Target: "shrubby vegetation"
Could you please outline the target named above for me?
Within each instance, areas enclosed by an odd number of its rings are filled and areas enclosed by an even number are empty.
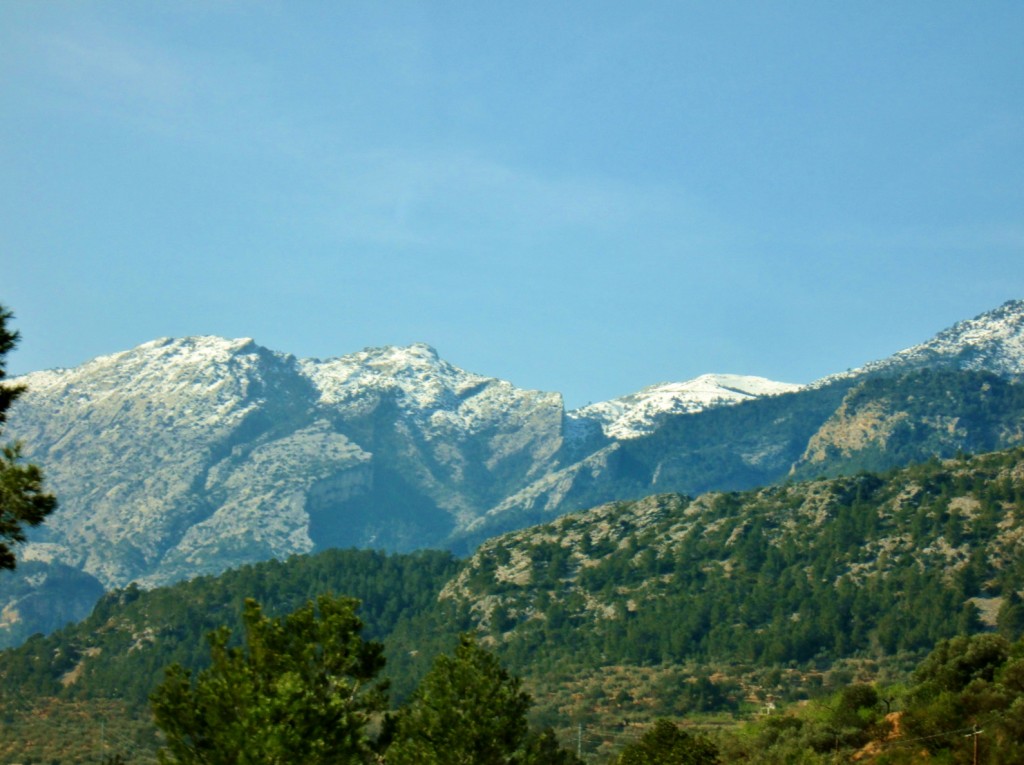
[[[857,761],[881,765],[905,765],[923,762],[955,764],[974,762],[976,744],[980,763],[1012,763],[1024,761],[1024,640],[1012,644],[998,635],[982,634],[942,641],[914,671],[910,685],[882,686],[854,683],[831,696],[800,709],[763,718],[719,739],[724,761],[762,765],[817,764]]]
[[[369,730],[372,717],[386,710],[386,683],[378,677],[384,665],[382,644],[362,639],[355,600],[325,595],[280,619],[267,618],[253,599],[246,602],[244,647],[228,648],[230,631],[225,628],[210,634],[212,665],[194,678],[179,665],[172,666],[152,697],[155,721],[167,738],[160,752],[160,761],[177,765],[252,765],[293,762],[309,765],[332,763],[387,762],[396,765],[572,765],[577,759],[558,746],[551,735],[531,732],[525,717],[531,701],[516,679],[468,635],[462,637],[452,656],[440,655],[405,707],[383,722],[383,732],[374,739]]]
[[[229,649],[227,629],[211,634],[213,664],[193,681],[187,672],[174,665],[153,696],[155,719],[168,736],[162,756],[168,763],[222,765],[287,761],[419,763],[492,765],[569,764],[578,761],[547,732],[530,731],[526,716],[531,702],[518,681],[469,635],[463,635],[453,654],[439,656],[406,705],[381,721],[375,741],[370,735],[371,716],[384,712],[382,645],[361,639],[354,600],[324,596],[282,619],[267,619],[253,600],[245,608],[246,641],[243,648]],[[685,730],[662,718],[616,755],[616,765],[715,765],[724,759],[759,765],[797,762],[822,763],[851,758],[895,765],[918,760],[923,749],[949,763],[969,762],[974,748],[963,746],[964,733],[984,732],[989,761],[1014,762],[1024,753],[1024,640],[1013,646],[1001,636],[986,634],[943,641],[917,668],[911,688],[883,688],[855,683],[800,712],[767,717],[737,732],[710,736]]]
[[[616,765],[716,765],[720,762],[717,747],[701,734],[695,735],[679,729],[677,725],[666,719],[659,719],[638,741],[626,745],[616,761]]]

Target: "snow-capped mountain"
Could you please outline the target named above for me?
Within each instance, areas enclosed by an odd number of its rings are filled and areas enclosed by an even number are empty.
[[[47,488],[59,497],[60,507],[19,551],[19,560],[67,566],[111,588],[133,581],[151,585],[335,545],[400,550],[445,546],[466,550],[491,533],[532,524],[572,510],[656,492],[746,488],[784,478],[814,442],[829,455],[823,425],[850,420],[832,416],[863,377],[929,368],[982,369],[1007,377],[1024,374],[1024,301],[1013,301],[894,356],[804,388],[754,377],[710,374],[687,382],[658,384],[634,394],[566,413],[561,394],[520,389],[508,382],[458,369],[427,345],[374,348],[328,360],[300,359],[261,347],[252,340],[203,337],[158,340],[69,369],[36,372],[18,379],[28,390],[10,411],[4,435],[24,441],[26,457],[44,468]],[[907,416],[888,402],[892,422],[902,422]],[[874,413],[871,403],[859,402],[857,412]],[[951,411],[935,421],[952,422],[959,415]],[[999,426],[1011,436],[1024,429]]]
[[[1005,376],[1024,375],[1024,300],[1011,300],[995,309],[968,320],[961,321],[926,342],[898,352],[887,358],[869,363],[859,368],[828,376],[812,384],[818,386],[841,379],[876,374],[902,373],[921,368],[947,368],[988,371]]]
[[[307,402],[314,394],[313,386],[298,373],[294,358],[265,350],[248,339],[199,338],[156,340],[125,352],[101,357],[75,369],[38,372],[20,379],[29,389],[12,411],[13,432],[25,442],[28,458],[46,466],[47,486],[60,497],[61,508],[47,521],[24,552],[25,559],[54,560],[90,572],[108,586],[120,585],[165,567],[178,549],[188,558],[205,532],[225,533],[218,515],[229,512],[239,493],[253,494],[254,486],[233,488],[231,465],[240,467],[257,447],[267,448],[268,434],[286,423],[307,423]],[[220,541],[280,556],[309,549],[309,541],[293,534],[298,529],[294,497],[323,471],[314,465],[291,486],[264,498],[274,506],[263,525],[225,535]],[[358,449],[342,442],[342,465],[359,464]],[[320,444],[329,463],[336,450]],[[219,487],[216,501],[208,497],[215,481]],[[247,513],[259,511],[249,502]]]
[[[774,381],[761,377],[720,374],[707,374],[685,382],[663,383],[647,387],[636,393],[581,408],[567,413],[572,420],[597,420],[606,436],[617,439],[629,439],[652,433],[670,415],[699,412],[706,409],[748,401],[756,398],[799,390],[803,386]]]
[[[441,360],[428,345],[373,349],[327,361],[303,360],[264,349],[249,339],[193,338],[159,340],[70,369],[34,373],[18,380],[29,388],[11,413],[10,430],[25,442],[27,458],[46,467],[48,487],[60,497],[62,506],[24,549],[23,558],[64,563],[91,573],[109,587],[135,580],[157,583],[254,560],[310,551],[320,543],[403,548],[443,545],[447,535],[472,519],[478,507],[500,500],[509,486],[534,480],[560,447],[564,411],[560,395],[519,389],[506,382],[465,372]],[[374,507],[408,504],[404,516],[378,512]]]
[[[505,381],[467,372],[441,359],[435,349],[423,342],[406,347],[372,348],[330,360],[307,359],[300,362],[300,369],[314,384],[320,395],[318,404],[340,414],[359,414],[369,395],[391,395],[399,411],[422,428],[424,437],[432,439],[474,432],[489,427],[499,413],[514,411],[527,399],[541,406],[562,407],[560,394],[524,391]]]
[[[61,507],[23,551],[24,559],[62,563],[90,573],[110,588],[135,580],[153,584],[269,557],[281,557],[327,545],[381,546],[394,549],[445,545],[491,507],[615,438],[631,438],[648,431],[670,414],[726,404],[795,387],[756,378],[711,375],[688,383],[666,384],[565,416],[561,394],[522,390],[508,382],[464,371],[441,359],[430,345],[372,348],[337,358],[301,360],[263,348],[248,338],[193,337],[155,340],[128,351],[100,357],[77,368],[34,373],[18,380],[29,388],[12,413],[11,431],[25,441],[28,459],[46,466],[47,484],[61,499]],[[596,428],[580,428],[581,422],[601,423],[605,436]]]

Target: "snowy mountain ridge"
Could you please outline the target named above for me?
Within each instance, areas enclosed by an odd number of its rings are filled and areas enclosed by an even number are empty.
[[[1006,376],[1024,374],[1024,300],[1011,300],[992,310],[970,319],[961,321],[940,332],[930,340],[898,352],[888,357],[848,371],[827,376],[807,387],[819,387],[837,380],[879,373],[900,373],[922,368],[958,368],[968,370],[984,370]]]
[[[165,397],[171,402],[184,392],[196,393],[208,403],[207,418],[227,413],[248,394],[248,374],[260,378],[257,358],[274,359],[280,365],[293,368],[316,388],[319,404],[341,412],[359,411],[369,396],[392,396],[400,412],[424,425],[472,432],[525,393],[510,382],[462,370],[439,357],[438,351],[426,343],[377,347],[323,360],[315,358],[296,360],[293,356],[265,349],[250,338],[227,339],[215,336],[161,338],[124,351],[99,357],[76,368],[35,372],[18,379],[36,393],[60,392],[102,397],[111,393]],[[635,438],[652,432],[666,417],[797,390],[802,386],[754,376],[707,374],[690,380],[655,384],[628,395],[566,412],[571,427],[595,422],[609,438]],[[561,404],[561,394],[530,391],[531,395]]]
[[[831,410],[805,401],[833,401],[828,383],[930,367],[989,370],[1009,378],[1024,374],[1024,301],[1012,301],[882,361],[804,387],[741,375],[705,375],[689,381],[654,385],[630,395],[566,412],[561,393],[519,389],[510,382],[458,369],[426,344],[372,348],[331,359],[305,359],[265,349],[249,338],[162,338],[67,369],[36,372],[14,380],[28,389],[11,410],[4,434],[24,441],[26,458],[44,467],[47,488],[58,496],[61,506],[18,552],[21,560],[66,566],[108,589],[136,582],[151,586],[256,561],[330,547],[370,547],[397,550],[437,547],[467,550],[492,532],[520,527],[598,503],[660,491],[735,487],[704,484],[695,470],[711,466],[733,483],[753,474],[765,482],[786,474]],[[689,443],[691,428],[661,428],[677,415],[721,417],[724,408],[738,413],[725,419],[743,426],[716,440],[717,427],[699,427],[701,443]],[[757,430],[734,405],[756,401],[784,430]],[[806,423],[807,431],[785,430],[787,422]]]
[[[796,391],[803,386],[769,380],[763,377],[720,374],[706,374],[685,382],[663,383],[647,387],[633,394],[583,407],[568,413],[569,418],[581,420],[594,420],[599,422],[606,436],[617,439],[631,439],[652,433],[668,416],[701,411],[710,408],[738,403],[760,397]]]
[[[524,396],[546,401],[555,406],[562,406],[561,394],[523,390],[506,381],[465,371],[440,358],[436,350],[425,343],[416,343],[406,347],[388,346],[373,348],[327,360],[305,359],[299,362],[299,368],[315,385],[320,395],[319,404],[341,411],[359,407],[369,391],[382,395],[392,394],[398,409],[424,427],[437,429],[439,434],[455,431],[472,432],[487,425],[497,413],[515,407],[516,401]]]
[[[532,482],[560,447],[564,408],[560,394],[519,389],[507,382],[466,372],[444,361],[427,345],[375,348],[322,362],[271,351],[250,340],[203,336],[149,341],[131,350],[99,357],[77,368],[36,372],[18,379],[28,390],[11,412],[11,431],[25,442],[28,459],[47,466],[47,486],[61,498],[61,507],[23,550],[23,559],[66,564],[94,575],[108,587],[139,581],[153,584],[245,562],[312,551],[318,544],[385,546],[396,550],[443,543],[448,534],[473,519],[476,507],[500,500],[503,486]],[[361,522],[339,527],[325,518],[354,503],[373,504],[397,485],[420,497],[421,514],[405,523],[389,523],[371,513]]]

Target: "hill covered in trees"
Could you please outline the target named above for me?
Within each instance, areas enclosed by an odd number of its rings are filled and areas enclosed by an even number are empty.
[[[534,718],[568,735],[578,725],[598,726],[703,712],[740,713],[759,698],[796,699],[839,689],[854,679],[899,678],[939,642],[960,635],[996,632],[1013,641],[1024,628],[1024,449],[927,462],[891,472],[798,482],[745,492],[658,496],[603,506],[490,540],[465,562],[440,551],[398,555],[361,551],[335,551],[260,564],[151,591],[130,587],[104,596],[88,620],[0,654],[5,725],[31,709],[55,716],[101,709],[112,719],[141,721],[131,735],[144,742],[148,696],[170,663],[200,670],[208,659],[204,634],[223,624],[238,629],[244,598],[256,597],[272,615],[286,613],[323,592],[359,597],[367,636],[385,642],[394,703],[406,700],[435,657],[450,647],[460,632],[471,631],[523,679],[537,701]]]
[[[705,494],[693,500],[681,495],[660,495],[565,516],[552,523],[505,535],[485,543],[443,590],[441,598],[469,614],[472,624],[491,635],[513,662],[570,661],[593,664],[605,658],[640,664],[681,661],[695,657],[718,661],[826,663],[859,653],[878,657],[926,649],[941,639],[996,626],[1011,635],[1021,627],[1014,605],[1024,585],[1024,449],[925,463],[896,471],[781,485],[748,492]]]

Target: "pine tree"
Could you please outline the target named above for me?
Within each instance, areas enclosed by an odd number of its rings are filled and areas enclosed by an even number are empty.
[[[4,445],[0,451],[0,569],[13,569],[17,565],[12,545],[26,541],[25,528],[39,525],[56,507],[56,499],[42,490],[42,472],[36,465],[23,463],[20,443]],[[7,329],[7,322],[13,315],[0,305],[0,382],[6,377],[5,357],[17,344],[19,333]],[[8,409],[24,391],[24,386],[0,385],[0,434],[2,434]]]
[[[229,647],[230,631],[225,627],[210,634],[212,664],[195,677],[178,665],[173,665],[151,698],[155,722],[167,737],[160,761],[182,765],[262,765],[295,762],[312,765],[341,762],[353,763],[371,760],[366,728],[369,718],[386,707],[385,685],[375,680],[384,663],[381,644],[362,640],[356,600],[323,595],[284,618],[267,618],[255,600],[247,600],[244,613],[245,647]]]
[[[709,740],[699,735],[695,736],[681,730],[669,720],[661,719],[638,740],[626,746],[616,761],[616,765],[717,765],[720,761],[718,750]]]
[[[400,712],[395,725],[394,739],[386,753],[386,762],[390,765],[567,765],[578,762],[573,755],[559,748],[550,732],[535,734],[529,730],[526,715],[531,703],[530,696],[521,689],[521,680],[503,669],[496,657],[481,647],[468,635],[462,635],[453,656],[441,655],[417,688],[408,706]]]
[[[1004,597],[997,616],[998,631],[1008,640],[1016,640],[1024,635],[1024,601],[1015,589],[1010,588]]]

